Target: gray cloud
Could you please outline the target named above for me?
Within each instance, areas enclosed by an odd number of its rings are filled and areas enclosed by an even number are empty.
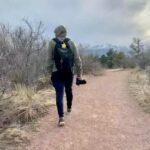
[[[110,0],[108,0],[104,2],[105,6],[106,9],[115,10],[120,10],[118,11],[122,10],[129,11],[129,13],[134,13],[132,14],[137,13],[142,10],[143,10],[147,3],[147,0],[142,0],[144,1],[138,0],[120,0],[122,1],[118,0],[112,0],[114,1]]]
[[[75,0],[77,1],[71,0],[45,0],[41,1],[37,0],[6,0],[4,1],[0,1],[0,13],[1,15],[0,22],[8,23],[14,26],[20,24],[23,17],[28,18],[34,22],[35,21],[42,20],[47,28],[47,35],[52,38],[53,34],[53,30],[57,25],[62,24],[68,27],[70,35],[75,41],[93,44],[103,43],[105,42],[121,44],[129,44],[132,37],[137,36],[143,36],[146,28],[138,22],[139,20],[139,16],[145,9],[149,3],[147,0],[112,0],[91,0],[93,1],[85,0]],[[144,18],[145,14],[141,17]]]

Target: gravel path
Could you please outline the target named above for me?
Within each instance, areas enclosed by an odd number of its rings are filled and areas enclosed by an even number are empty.
[[[108,71],[105,76],[93,77],[87,77],[88,83],[87,85],[78,87],[74,85],[74,101],[73,110],[71,114],[65,116],[66,124],[64,128],[60,128],[56,125],[58,120],[57,115],[56,108],[54,107],[50,110],[49,115],[41,119],[40,122],[39,132],[35,133],[31,141],[31,145],[28,150],[150,150],[150,116],[147,114],[145,114],[134,100],[129,91],[128,84],[129,71]]]

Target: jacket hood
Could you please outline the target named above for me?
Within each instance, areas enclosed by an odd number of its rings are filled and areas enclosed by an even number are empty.
[[[62,25],[61,25],[57,27],[56,28],[54,31],[56,37],[66,37],[67,36],[67,32],[66,28]]]

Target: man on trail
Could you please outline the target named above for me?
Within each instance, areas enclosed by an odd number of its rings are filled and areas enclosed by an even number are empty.
[[[65,122],[64,121],[64,110],[63,103],[64,87],[65,89],[67,104],[67,112],[70,113],[72,108],[72,103],[73,97],[72,88],[74,71],[74,67],[75,67],[77,75],[77,79],[80,81],[81,80],[82,70],[82,65],[78,50],[77,49],[74,43],[68,38],[66,38],[67,34],[67,31],[65,27],[61,25],[54,30],[55,36],[56,37],[52,39],[49,44],[48,53],[48,71],[51,75],[51,80],[56,92],[56,101],[59,118],[59,122],[58,125],[60,126],[64,126]]]

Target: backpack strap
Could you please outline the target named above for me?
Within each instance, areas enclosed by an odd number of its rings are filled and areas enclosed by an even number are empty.
[[[70,49],[72,51],[70,47],[69,41],[71,40],[68,38],[67,38],[62,42],[57,39],[59,38],[53,38],[52,40],[56,43],[55,48],[58,48],[61,44],[65,43],[68,49]]]
[[[61,43],[58,38],[54,38],[52,39],[56,42],[60,42]],[[64,41],[65,42],[67,42],[71,40],[69,38],[65,38]]]
[[[63,41],[66,43],[67,43],[71,40],[68,38],[67,38]]]
[[[56,38],[51,39],[57,44],[60,43],[58,44],[62,43]]]

